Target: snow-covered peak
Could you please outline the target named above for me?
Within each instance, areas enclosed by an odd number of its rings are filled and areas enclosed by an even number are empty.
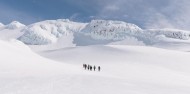
[[[39,45],[53,43],[57,42],[58,38],[59,38],[63,36],[67,36],[69,35],[74,33],[72,32],[78,32],[87,25],[84,23],[79,23],[70,21],[66,19],[59,19],[57,20],[48,20],[36,23],[29,26],[23,30],[25,32],[24,35],[19,38],[19,40],[20,40],[27,44]]]
[[[103,20],[93,20],[80,32],[82,32],[86,33],[95,39],[99,39],[114,40],[121,40],[125,39],[127,35],[131,35],[133,36],[137,34],[137,33],[141,33],[142,31],[142,29],[137,26],[133,24],[124,22],[123,21],[119,21]]]
[[[17,21],[14,21],[10,23],[11,24],[6,25],[6,29],[15,29],[20,28],[25,26],[25,25]]]
[[[57,19],[58,22],[72,22],[68,19]]]
[[[123,44],[125,42],[132,44],[129,41],[135,42],[133,40],[137,42],[142,43],[149,45],[155,44],[156,43],[160,41],[162,37],[160,36],[162,36],[168,39],[188,40],[190,37],[190,32],[188,31],[172,29],[156,29],[144,30],[137,26],[137,25],[121,21],[103,20],[93,20],[89,23],[84,23],[74,22],[67,19],[60,19],[56,20],[48,20],[32,24],[32,25],[27,26],[22,30],[24,34],[18,38],[20,40],[26,44],[35,45],[43,45],[55,43],[67,44],[66,42],[62,41],[63,39],[68,41],[69,43],[78,44],[91,44],[96,43],[94,44],[108,43],[115,42]],[[123,42],[118,42],[121,41]]]
[[[2,23],[0,23],[0,28],[4,26],[4,24]]]
[[[164,35],[169,38],[180,39],[184,40],[188,40],[190,37],[190,31],[180,30],[176,29],[172,29],[167,28],[163,29],[153,29],[145,30],[146,33],[151,33],[153,35]]]

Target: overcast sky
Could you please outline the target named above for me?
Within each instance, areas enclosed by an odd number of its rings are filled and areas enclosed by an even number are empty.
[[[39,21],[50,19],[65,19],[67,18],[74,21],[87,22],[88,22],[93,19],[101,19],[120,20],[136,24],[142,28],[176,28],[181,29],[190,30],[190,0],[0,0],[0,22],[6,24],[12,21],[16,20],[21,22],[25,24],[30,24]]]

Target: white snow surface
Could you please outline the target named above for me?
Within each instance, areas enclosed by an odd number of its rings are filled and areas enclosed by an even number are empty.
[[[10,23],[11,24],[5,25],[6,30],[7,29],[15,29],[20,28],[25,26],[25,25],[17,21],[14,21]]]
[[[0,23],[0,28],[1,28],[5,25],[3,23]]]
[[[0,30],[0,94],[190,94],[190,57],[190,41],[188,37],[189,31],[172,29],[142,30],[138,26],[119,21],[115,21],[95,20],[88,24],[84,23],[78,23],[63,19],[64,20],[52,20],[44,21],[27,26],[22,26],[18,28],[10,29],[4,28]],[[92,65],[101,66],[101,71],[87,71],[82,68],[82,64],[84,63]],[[101,30],[106,30],[103,35],[99,34]],[[114,37],[119,34],[126,37]],[[108,30],[114,30],[112,34]],[[96,33],[93,33],[95,29]]]
[[[95,46],[75,47],[56,50],[48,50],[39,52],[39,54],[53,60],[46,59],[32,52],[27,46],[20,42],[13,39],[10,43],[0,41],[1,52],[0,55],[2,57],[0,60],[0,93],[3,94],[70,94],[82,94],[86,93],[91,94],[127,94],[125,93],[134,94],[190,94],[190,69],[189,58],[190,54],[186,52],[175,51],[143,46],[126,46],[119,45]],[[82,68],[83,63],[94,65],[100,65],[102,68],[101,72],[93,71],[87,71]]]
[[[7,41],[8,39],[8,41],[12,39],[16,39],[23,35],[25,33],[23,32],[22,31],[23,27],[16,29],[4,29],[0,30],[0,39]]]
[[[180,30],[174,29],[156,29],[144,30],[137,26],[133,24],[124,22],[122,21],[100,20],[93,20],[89,23],[85,23],[73,22],[66,19],[60,19],[58,20],[49,20],[40,22],[27,26],[22,30],[20,31],[24,32],[24,34],[18,38],[18,39],[26,44],[33,45],[60,45],[60,43],[64,45],[65,43],[65,47],[69,47],[69,45],[68,44],[80,46],[88,45],[107,44],[117,44],[121,43],[121,45],[125,44],[129,45],[131,44],[135,44],[154,45],[169,39],[174,40],[178,39],[180,41],[187,40],[188,42],[190,35],[189,31]],[[61,39],[65,39],[69,40],[66,42]],[[133,43],[135,39],[136,43]],[[127,42],[122,42],[125,41]]]
[[[25,25],[20,23],[21,22],[15,21],[11,22],[10,24],[4,25],[2,23],[2,26],[0,22],[0,39],[3,40],[8,41],[12,39],[16,39],[23,35],[25,33],[21,31],[23,30],[21,29],[25,28]]]
[[[122,21],[100,20],[93,20],[89,23],[83,23],[70,21],[67,19],[60,19],[56,20],[48,20],[36,23],[26,26],[22,25],[21,27],[13,29],[10,29],[4,28],[11,24],[20,23],[16,21],[4,26],[0,29],[0,39],[7,40],[13,39],[17,39],[23,42],[28,45],[31,45],[32,48],[36,48],[35,46],[37,46],[36,51],[46,49],[58,49],[68,47],[80,46],[99,45],[109,45],[107,44],[116,45],[145,45],[168,49],[186,51],[190,51],[189,47],[190,49],[189,31],[173,29],[156,29],[144,30],[133,24],[127,23]]]
[[[169,29],[165,28],[167,29],[153,29],[145,30],[145,32],[151,33],[153,35],[165,35],[166,37],[178,39],[188,40],[190,37],[190,32],[189,31],[181,30],[173,29]]]
[[[107,20],[109,21],[103,20],[93,20],[80,32],[85,32],[85,34],[90,35],[92,38],[97,39],[115,40],[121,40],[125,39],[127,35],[130,36],[128,35],[134,36],[138,34],[138,33],[142,33],[142,29],[137,26],[133,24],[128,23],[120,21],[115,21]]]
[[[22,31],[25,32],[19,39],[20,40],[25,43],[27,44],[34,45],[38,45],[51,44],[57,42],[58,39],[62,37],[66,37],[73,34],[75,32],[77,32],[81,30],[86,24],[84,23],[79,23],[70,21],[66,19],[61,19],[57,20],[49,20],[40,22],[30,25]],[[72,44],[72,42],[74,40],[70,40]]]

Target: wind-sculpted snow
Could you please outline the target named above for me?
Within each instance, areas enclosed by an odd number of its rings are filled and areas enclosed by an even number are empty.
[[[136,25],[129,23],[124,22],[122,21],[100,20],[93,20],[89,23],[83,23],[70,21],[67,19],[59,19],[57,20],[48,20],[32,24],[33,25],[25,26],[24,28],[24,25],[20,23],[15,21],[7,25],[2,25],[2,27],[0,27],[0,31],[4,31],[9,32],[5,37],[5,35],[2,34],[5,32],[1,32],[4,39],[8,39],[6,37],[7,35],[9,40],[10,39],[12,35],[13,37],[18,39],[26,44],[33,45],[41,45],[58,44],[62,44],[64,47],[64,44],[74,45],[81,46],[103,44],[112,44],[129,45],[133,44],[138,45],[154,45],[161,42],[168,40],[176,40],[180,41],[189,40],[190,34],[190,32],[188,31],[173,29],[156,29],[144,30],[139,27]],[[12,33],[10,33],[16,31],[21,34]],[[16,34],[16,37],[14,35],[12,34]]]
[[[183,30],[171,29],[152,29],[148,30],[145,30],[145,32],[149,33],[153,36],[159,35],[163,35],[169,38],[180,39],[184,40],[188,40],[190,37],[190,32],[188,31]]]
[[[142,29],[137,26],[133,24],[128,23],[120,21],[113,21],[97,20],[92,20],[91,23],[90,23],[80,32],[84,32],[86,35],[90,35],[91,37],[95,39],[108,40],[122,40],[126,38],[128,36],[137,36],[137,35],[142,33]]]
[[[87,24],[85,23],[78,23],[62,19],[64,20],[52,20],[40,22],[29,26],[22,31],[25,32],[24,35],[19,38],[19,40],[20,40],[27,44],[34,45],[44,45],[49,44],[56,43],[58,39],[59,39],[62,37],[74,34],[72,33],[75,33],[75,35],[80,33],[81,34],[87,36],[89,36],[94,39],[98,41],[99,40],[110,40],[114,41],[123,40],[127,38],[139,35],[141,35],[141,34],[143,30],[137,26],[133,24],[125,23],[127,22],[118,21],[114,21],[98,20],[94,20]],[[81,37],[74,37],[75,40],[81,40],[82,36]],[[85,40],[89,40],[87,37]],[[89,44],[94,44],[92,43],[86,43]],[[80,43],[75,43],[78,44],[82,44]],[[73,41],[72,39],[71,42]]]
[[[72,34],[74,33],[72,32],[77,32],[81,30],[85,25],[84,23],[80,23],[72,22],[68,20],[47,20],[49,21],[45,21],[33,24],[24,29],[23,32],[25,32],[24,35],[19,38],[19,40],[20,40],[27,44],[36,45],[40,45],[49,44],[57,42],[58,39],[64,36],[68,36]]]
[[[161,40],[164,41],[162,37],[163,37],[166,39],[171,39],[188,40],[190,36],[190,32],[188,31],[173,29],[157,29],[159,30],[154,29],[148,30],[144,30],[137,26],[136,25],[120,21],[112,21],[98,20],[94,20],[86,26],[81,32],[86,33],[84,34],[90,36],[93,38],[97,40],[112,40],[112,42],[116,42],[117,45],[119,42],[121,45],[126,44],[141,44],[143,43],[148,45],[152,45],[157,43],[161,41]],[[136,40],[135,43],[131,43],[135,41],[132,41],[130,40]],[[128,40],[126,41],[124,43],[124,40]],[[111,43],[111,44],[115,44],[116,43]],[[123,42],[120,42],[121,41]]]

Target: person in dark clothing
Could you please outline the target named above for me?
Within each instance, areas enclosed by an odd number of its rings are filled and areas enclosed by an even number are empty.
[[[90,70],[90,65],[87,66],[88,70]]]
[[[94,71],[96,70],[96,66],[93,67]]]
[[[100,65],[99,67],[98,65],[98,71],[102,70],[101,69]]]
[[[84,69],[86,70],[87,68],[87,64],[83,64]]]
[[[90,71],[92,71],[92,66],[90,66]]]

